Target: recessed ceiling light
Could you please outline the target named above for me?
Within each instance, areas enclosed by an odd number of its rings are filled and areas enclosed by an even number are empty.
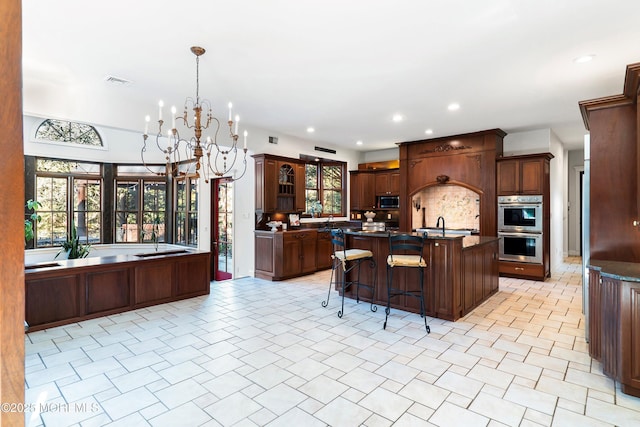
[[[392,120],[397,123],[400,122],[401,122],[405,119],[404,118],[401,114],[394,114]]]
[[[453,103],[449,104],[448,107],[447,107],[449,111],[455,111],[460,109],[460,105],[457,103]]]
[[[585,63],[592,61],[594,59],[595,55],[591,54],[587,55],[585,55],[575,58],[573,61],[578,64]]]
[[[425,134],[429,135],[433,134],[433,130],[431,129],[427,129],[426,131],[425,129]]]
[[[315,130],[313,127],[308,127],[307,130],[308,133],[312,133],[316,131]]]
[[[363,141],[359,140],[357,142],[356,140],[356,145],[363,145]]]

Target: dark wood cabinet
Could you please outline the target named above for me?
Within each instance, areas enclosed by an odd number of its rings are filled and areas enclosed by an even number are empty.
[[[255,276],[261,278],[269,280],[282,280],[307,274],[331,267],[331,256],[332,250],[330,234],[326,232],[319,232],[315,229],[304,229],[292,231],[276,232],[255,230]]]
[[[395,195],[399,195],[400,189],[400,174],[398,170],[393,171],[375,172],[375,192],[376,196]]]
[[[330,232],[326,231],[318,231],[317,234],[316,255],[317,253],[316,262],[316,266],[317,270],[322,270],[327,269],[332,267],[332,261],[331,257],[333,252],[333,248],[331,240],[331,236]]]
[[[185,250],[184,253],[164,255],[160,252],[147,254],[145,256],[123,255],[111,257],[56,261],[55,266],[30,266],[25,272],[25,295],[26,307],[25,317],[31,331],[44,329],[157,304],[169,302],[195,296],[208,294],[210,290],[210,254],[206,252],[189,252]]]
[[[304,231],[296,231],[283,233],[283,251],[282,255],[283,263],[283,276],[290,277],[306,274],[316,271],[317,235],[317,230],[308,230]]]
[[[504,195],[543,195],[548,184],[549,168],[549,162],[552,156],[548,153],[541,155],[532,155],[502,158],[497,161],[497,193],[499,196]]]
[[[375,194],[375,176],[373,172],[366,172],[352,171],[350,174],[350,185],[351,189],[350,194],[350,210],[355,211],[361,211],[375,209],[376,205]]]
[[[589,271],[589,354],[595,359],[601,362],[604,374],[620,382],[622,392],[635,396],[640,397],[640,332],[640,323],[636,320],[640,319],[640,281],[619,279],[627,276],[640,280],[640,266],[622,262],[594,261]]]
[[[462,239],[439,239],[437,240],[429,240],[428,243],[430,257],[429,268],[429,274],[428,299],[433,302],[432,311],[434,317],[450,320],[455,320],[462,316],[461,267]],[[431,306],[430,302],[426,302],[427,306]]]
[[[262,213],[287,212],[303,212],[305,208],[305,164],[299,160],[265,154],[254,155],[255,167],[255,210]]]
[[[538,263],[531,263],[508,261],[500,261],[499,266],[500,275],[521,278],[544,281],[550,274],[550,162],[554,156],[550,153],[534,154],[499,158],[497,162],[497,196],[530,195],[542,195],[542,261]],[[498,229],[498,233],[502,230]]]
[[[494,293],[498,291],[498,241],[480,246],[467,249],[462,252],[462,298],[463,302],[462,311],[463,315],[465,315],[487,298]]]
[[[640,111],[638,107],[640,84],[640,63],[627,65],[624,81],[623,93],[585,101],[579,103],[585,126],[590,135],[590,176],[589,197],[590,201],[589,224],[589,249],[591,257],[598,259],[634,262],[640,262]]]

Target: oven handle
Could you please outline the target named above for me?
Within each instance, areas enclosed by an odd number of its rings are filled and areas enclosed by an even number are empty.
[[[529,232],[523,233],[525,232],[505,232],[499,231],[498,233],[498,237],[506,236],[507,237],[541,237],[542,233]]]

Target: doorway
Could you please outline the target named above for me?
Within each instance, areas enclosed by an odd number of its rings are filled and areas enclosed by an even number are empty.
[[[218,281],[232,279],[234,266],[233,259],[233,181],[225,178],[221,178],[212,181],[211,214],[211,251],[212,255],[211,260],[211,280]]]

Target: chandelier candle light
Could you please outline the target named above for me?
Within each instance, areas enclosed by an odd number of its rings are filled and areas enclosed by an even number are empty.
[[[188,163],[195,163],[195,173],[199,178],[203,158],[206,153],[206,157],[202,175],[208,184],[211,174],[218,178],[237,171],[233,169],[238,155],[238,130],[239,116],[235,115],[235,123],[232,119],[232,103],[228,104],[229,111],[228,122],[231,146],[227,148],[219,145],[217,141],[217,135],[220,128],[220,121],[213,116],[210,102],[206,100],[201,100],[199,94],[199,57],[205,53],[205,48],[195,46],[190,49],[196,57],[196,95],[195,99],[188,97],[185,102],[183,115],[176,117],[176,106],[171,106],[171,128],[167,132],[166,136],[168,140],[166,147],[161,146],[160,139],[164,137],[162,130],[164,101],[158,101],[158,131],[156,135],[156,144],[159,150],[165,154],[166,164],[166,174],[157,173],[161,175],[169,175],[174,176],[178,174],[178,166],[181,162],[180,154],[181,148],[184,152],[184,160]],[[151,171],[144,159],[144,155],[147,149],[150,116],[146,115],[145,120],[145,129],[143,137],[143,146],[141,150],[142,163]],[[193,129],[194,135],[189,139],[181,138],[176,125],[176,120],[181,120],[187,129]],[[248,133],[245,129],[244,133],[243,162],[243,169],[241,175],[233,177],[234,181],[240,179],[246,173],[247,137]],[[212,136],[207,136],[204,142],[201,142],[203,131],[208,129],[213,122],[217,123],[214,130],[212,126]],[[189,107],[195,112],[190,120],[188,113]],[[204,111],[206,117],[201,117]]]

